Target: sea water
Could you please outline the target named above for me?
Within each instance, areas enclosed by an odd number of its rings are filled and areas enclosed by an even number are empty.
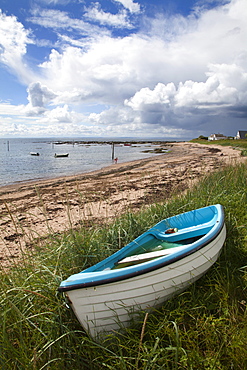
[[[97,170],[112,164],[112,142],[105,143],[101,141],[89,144],[87,141],[81,143],[82,139],[57,140],[59,139],[27,139],[13,138],[11,139],[0,139],[0,186],[4,186],[21,182],[42,179],[46,179],[79,174]],[[114,157],[118,159],[118,163],[121,163],[149,157],[155,154],[143,152],[158,147],[151,143],[143,143],[133,144],[129,146],[121,145],[114,145]],[[68,157],[55,158],[55,153],[60,154],[69,153]],[[32,156],[30,152],[39,153],[39,156]]]

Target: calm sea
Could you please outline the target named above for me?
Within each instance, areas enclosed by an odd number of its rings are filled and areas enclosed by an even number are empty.
[[[72,175],[88,172],[102,168],[112,164],[112,147],[111,143],[96,143],[92,144],[84,143],[77,143],[80,139],[75,139],[74,144],[71,138],[69,143],[58,144],[58,139],[14,139],[0,139],[0,186],[3,186],[32,180],[53,178],[61,176]],[[114,146],[114,156],[118,158],[118,163],[127,162],[133,160],[145,158],[152,156],[153,154],[142,152],[145,150],[154,148],[156,146],[152,142],[145,144],[133,144],[130,146]],[[69,153],[69,157],[59,158],[54,158],[55,153]],[[32,156],[29,152],[37,152],[40,156]],[[61,142],[66,141],[63,138]]]

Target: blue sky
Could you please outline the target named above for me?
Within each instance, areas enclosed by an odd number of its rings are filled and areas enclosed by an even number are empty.
[[[234,136],[238,130],[247,130],[247,13],[246,0],[208,0],[204,1],[186,0],[157,0],[153,1],[113,0],[96,1],[82,0],[17,0],[0,0],[0,137],[114,137],[153,138],[183,140],[213,133],[221,133]]]

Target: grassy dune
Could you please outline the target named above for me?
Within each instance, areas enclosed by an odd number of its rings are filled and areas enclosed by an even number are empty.
[[[202,144],[213,145],[230,146],[235,148],[236,149],[241,150],[241,154],[244,156],[247,156],[247,139],[240,139],[236,140],[232,139],[219,140],[215,141],[210,141],[202,139],[194,139],[190,142],[198,143]]]
[[[135,214],[129,212],[117,219],[110,225],[94,225],[78,229],[62,235],[51,235],[29,255],[25,254],[20,264],[12,262],[12,268],[8,270],[2,269],[0,283],[0,369],[97,369],[141,369],[145,370],[162,369],[213,369],[247,369],[247,232],[247,164],[235,164],[227,167],[206,177],[186,193],[166,201],[165,194],[163,201]],[[56,291],[62,279],[93,264],[109,255],[162,219],[182,212],[220,202],[225,208],[227,238],[220,258],[207,274],[180,295],[167,302],[159,309],[150,314],[140,313],[139,320],[135,320],[121,335],[109,338],[103,343],[96,343],[87,336],[70,309],[67,308],[63,296]]]

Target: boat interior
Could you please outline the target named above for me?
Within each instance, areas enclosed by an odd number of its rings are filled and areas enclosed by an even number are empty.
[[[143,235],[143,238],[137,242],[139,238],[136,241],[136,247],[132,248],[130,252],[125,254],[125,256],[114,263],[113,269],[123,268],[126,267],[141,263],[180,251],[186,247],[190,244],[194,243],[208,233],[212,229],[212,225],[208,225],[203,227],[182,229],[180,233],[178,229],[176,232],[170,234],[166,234],[162,232],[155,232],[153,229],[150,233]]]

